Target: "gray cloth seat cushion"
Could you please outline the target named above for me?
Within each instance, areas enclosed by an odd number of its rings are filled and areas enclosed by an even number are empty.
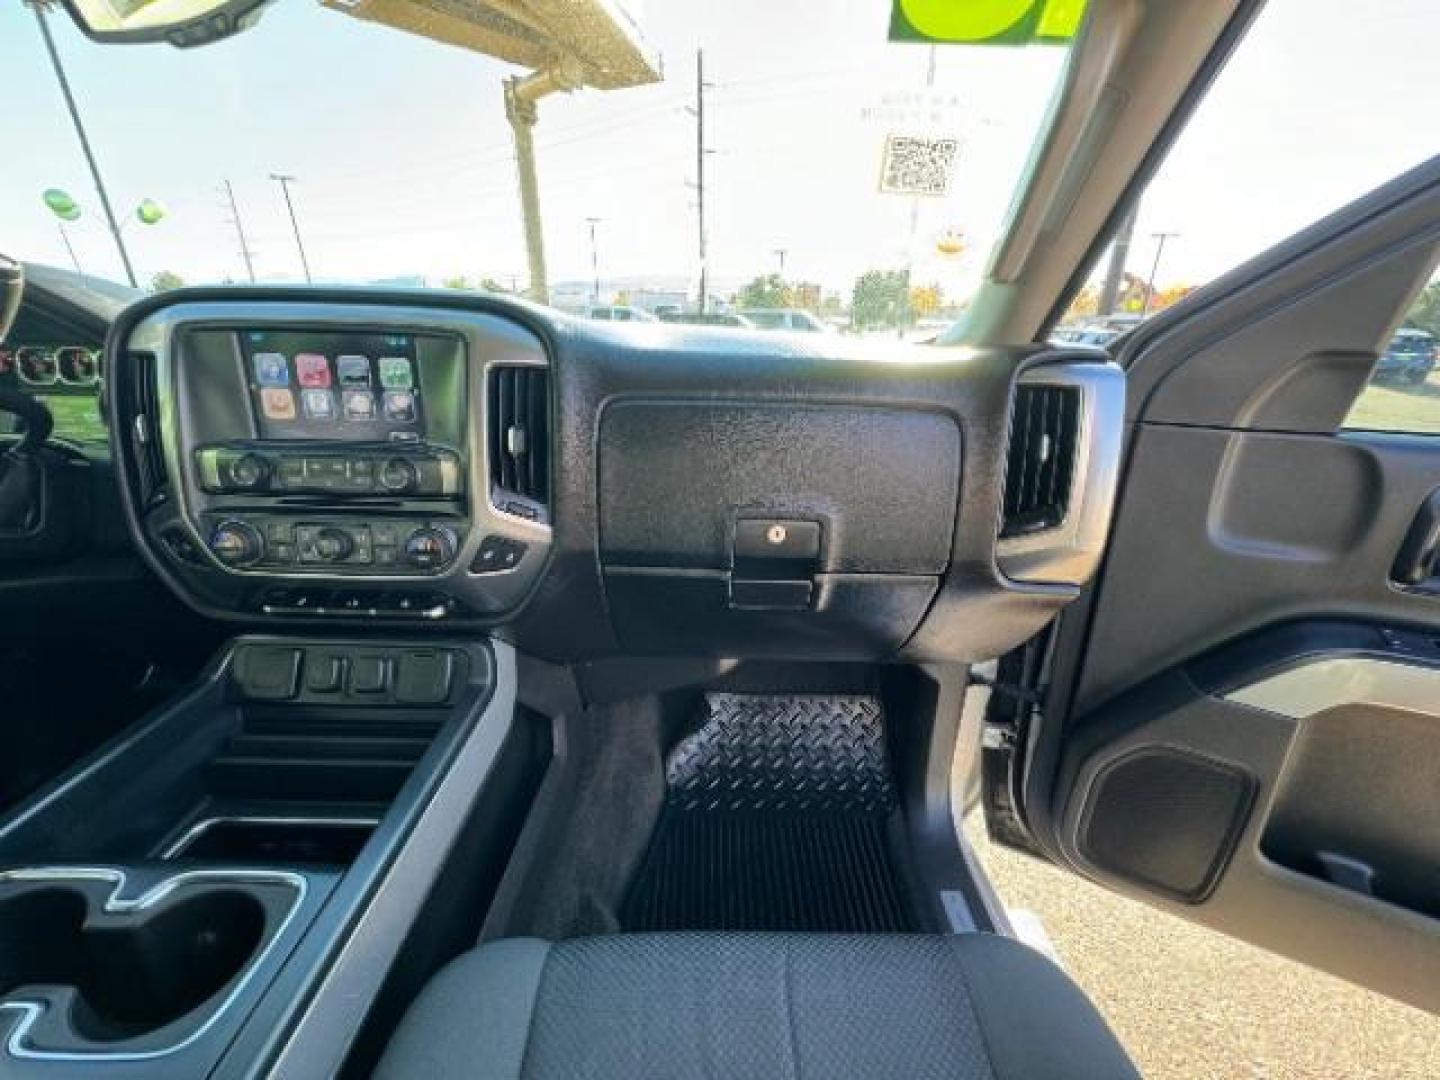
[[[1064,973],[1037,953],[1011,940],[991,935],[895,935],[673,933],[604,936],[549,943],[529,938],[488,943],[450,963],[424,989],[399,1027],[375,1075],[493,1080],[689,1080],[763,1078],[842,1080],[848,1078],[1031,1080],[1136,1077],[1137,1072],[1092,1005]]]

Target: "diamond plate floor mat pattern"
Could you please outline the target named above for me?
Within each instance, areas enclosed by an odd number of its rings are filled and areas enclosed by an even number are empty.
[[[701,725],[672,750],[666,762],[667,798],[649,848],[626,899],[621,919],[626,930],[746,930],[897,931],[917,929],[900,871],[898,802],[885,745],[883,715],[879,700],[868,695],[762,695],[713,693],[706,696]]]

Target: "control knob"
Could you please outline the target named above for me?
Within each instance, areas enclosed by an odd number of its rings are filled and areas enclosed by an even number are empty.
[[[355,543],[352,536],[341,528],[327,527],[319,530],[315,535],[314,546],[315,553],[323,560],[329,562],[340,562],[349,557],[354,551]]]
[[[210,535],[208,546],[217,559],[228,566],[245,566],[256,562],[264,555],[264,541],[260,531],[244,521],[230,520],[219,524]]]
[[[419,473],[414,463],[402,458],[390,458],[383,463],[378,474],[380,485],[387,491],[394,493],[402,493],[414,489],[419,483]]]
[[[454,557],[456,548],[455,538],[449,530],[432,527],[423,527],[412,532],[404,543],[404,557],[411,566],[421,569],[431,569],[445,565]]]
[[[233,486],[245,490],[260,490],[267,486],[271,470],[269,462],[261,455],[253,453],[246,453],[234,461],[230,468],[230,475]]]

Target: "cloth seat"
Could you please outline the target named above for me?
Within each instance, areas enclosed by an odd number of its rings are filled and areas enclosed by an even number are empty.
[[[432,978],[398,1027],[376,1076],[479,1080],[700,1080],[892,1078],[896,1080],[1111,1080],[1139,1075],[1093,1006],[1063,972],[1037,953],[1007,938],[983,934],[954,935],[668,933],[603,936],[550,943],[532,939],[497,940],[461,956]]]

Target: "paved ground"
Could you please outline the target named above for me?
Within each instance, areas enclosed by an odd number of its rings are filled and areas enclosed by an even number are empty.
[[[990,845],[973,821],[966,829],[1007,908],[1027,910],[1037,915],[1064,967],[1095,1001],[1149,1080],[1279,1080],[1285,1078],[1436,1080],[1440,1077],[1440,1019],[1108,892],[1027,857]]]

